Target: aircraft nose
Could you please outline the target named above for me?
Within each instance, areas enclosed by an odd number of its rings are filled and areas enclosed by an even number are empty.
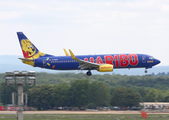
[[[157,59],[156,60],[156,64],[159,64],[161,61]]]

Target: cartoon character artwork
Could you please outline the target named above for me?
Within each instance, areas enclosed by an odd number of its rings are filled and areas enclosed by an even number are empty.
[[[24,58],[29,59],[35,59],[40,57],[41,56],[45,56],[45,54],[41,52],[37,49],[34,47],[34,44],[33,46],[29,39],[23,39],[21,40],[22,50]]]

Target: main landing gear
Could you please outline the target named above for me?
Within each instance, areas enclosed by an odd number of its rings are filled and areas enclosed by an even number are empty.
[[[146,68],[145,71],[146,74],[148,72]]]
[[[91,76],[92,74],[90,70],[86,73],[86,75]]]

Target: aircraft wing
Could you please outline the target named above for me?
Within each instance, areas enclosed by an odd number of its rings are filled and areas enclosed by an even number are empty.
[[[79,67],[81,67],[81,69],[86,69],[99,68],[99,64],[93,63],[79,59],[75,57],[75,56],[69,48],[69,51],[72,58],[73,59],[78,62],[79,62]]]

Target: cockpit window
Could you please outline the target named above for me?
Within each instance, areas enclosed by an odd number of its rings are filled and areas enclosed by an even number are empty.
[[[154,57],[149,57],[149,59],[154,59]]]

